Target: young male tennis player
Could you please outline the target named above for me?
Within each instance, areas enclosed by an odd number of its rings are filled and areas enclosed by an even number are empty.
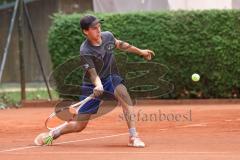
[[[97,97],[101,95],[105,91],[112,93],[120,103],[123,109],[124,114],[126,118],[127,123],[129,130],[129,141],[128,145],[134,147],[143,147],[145,146],[144,142],[140,139],[136,130],[135,121],[133,118],[126,117],[134,114],[132,101],[125,86],[123,80],[119,74],[116,65],[116,63],[113,52],[113,48],[116,48],[125,51],[134,53],[142,57],[146,60],[151,60],[154,55],[155,55],[153,51],[149,50],[144,50],[140,49],[120,40],[116,39],[110,31],[101,32],[101,21],[94,16],[90,15],[87,15],[80,19],[80,26],[84,35],[86,39],[82,44],[80,48],[80,55],[86,77],[83,79],[89,79],[91,83],[83,82],[83,86],[86,86],[92,88],[94,96]],[[71,121],[62,127],[44,134],[42,134],[35,139],[35,143],[38,145],[45,145],[52,144],[52,141],[64,134],[83,131],[82,130],[86,127],[91,114],[96,114],[98,110],[100,102],[93,99],[87,103],[79,110],[79,114],[85,114],[87,120],[83,121]]]

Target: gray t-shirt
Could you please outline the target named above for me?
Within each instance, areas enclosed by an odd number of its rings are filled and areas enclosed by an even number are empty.
[[[81,45],[80,50],[80,52],[81,64],[85,72],[89,69],[94,68],[95,68],[97,73],[100,78],[100,79],[104,79],[108,77],[110,75],[115,74],[119,75],[113,51],[115,47],[115,39],[112,33],[108,31],[101,33],[102,40],[102,44],[99,46],[93,46],[87,38]],[[87,75],[89,74],[85,74],[84,79],[84,81],[89,81],[89,76]]]

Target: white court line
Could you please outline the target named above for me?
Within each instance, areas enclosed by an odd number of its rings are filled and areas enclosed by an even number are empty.
[[[57,155],[62,154],[208,154],[206,155],[213,154],[232,154],[235,152],[200,152],[202,151],[198,152],[197,151],[189,152],[184,152],[186,151],[180,152],[170,151],[154,152],[129,152],[131,151],[127,152],[89,152],[73,151],[75,152],[69,151],[70,152],[63,151],[59,151],[45,152],[41,151],[41,153],[37,152],[30,152],[22,153],[24,152],[18,153],[14,153],[16,152],[10,153],[15,155],[32,154],[32,155],[39,154],[37,155],[42,154],[40,155],[45,154],[59,154]]]
[[[207,123],[201,123],[197,124],[192,124],[181,126],[179,126],[179,128],[183,128],[192,127],[203,127],[207,126]]]
[[[129,134],[130,133],[120,133],[122,134],[112,135],[106,136],[93,138],[85,139],[71,141],[62,142],[56,143],[53,144],[65,144],[79,142],[84,141],[88,141],[92,140],[101,139],[109,138],[116,137]]]
[[[158,130],[163,131],[167,130],[169,129],[163,128]]]
[[[26,147],[21,147],[10,149],[5,150],[1,150],[0,153],[8,152],[20,150],[28,149],[42,147],[40,146],[24,146]]]
[[[130,133],[120,133],[122,134],[111,135],[107,136],[99,137],[84,139],[76,140],[72,141],[68,141],[56,143],[54,143],[54,145],[57,144],[66,144],[78,142],[87,141],[99,139],[103,139],[108,138],[116,137],[129,134]],[[1,150],[0,153],[15,151],[21,150],[35,148],[42,147],[44,146],[22,146],[24,147],[19,147],[5,150]]]

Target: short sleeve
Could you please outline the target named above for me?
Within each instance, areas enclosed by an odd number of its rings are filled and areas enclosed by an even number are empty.
[[[95,68],[93,61],[92,56],[88,55],[80,55],[80,59],[81,65],[84,71],[86,71],[92,68]]]
[[[116,41],[114,36],[111,32],[107,31],[106,30],[107,36],[109,40],[110,41],[115,44]]]

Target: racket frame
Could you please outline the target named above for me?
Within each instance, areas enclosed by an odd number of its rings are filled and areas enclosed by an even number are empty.
[[[92,93],[91,95],[81,101],[71,105],[67,107],[61,108],[59,111],[55,112],[57,111],[52,112],[49,116],[45,121],[45,126],[48,130],[52,131],[62,127],[63,126],[69,122],[67,121],[64,122],[64,123],[57,126],[53,128],[48,126],[48,122],[60,112],[64,111],[62,110],[70,109],[74,109],[76,114],[78,114],[78,112],[82,106],[95,97],[94,96]]]

